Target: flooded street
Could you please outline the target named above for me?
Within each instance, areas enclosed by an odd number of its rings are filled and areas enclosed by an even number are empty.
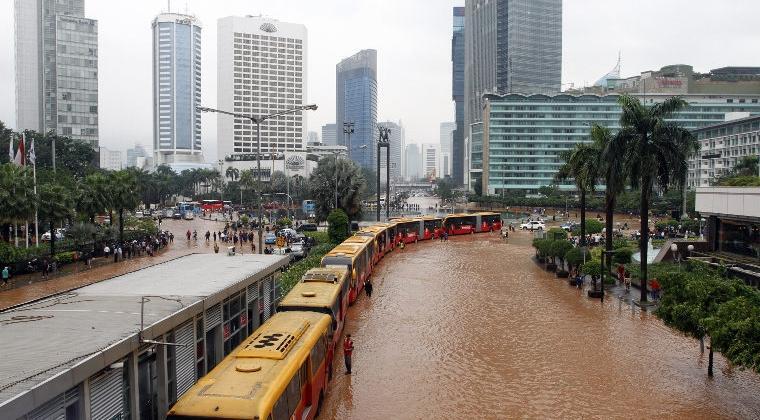
[[[343,375],[342,360],[336,359],[336,371],[320,419],[441,418],[645,418],[654,417],[685,418],[758,418],[760,414],[760,376],[728,367],[724,359],[716,353],[716,375],[711,379],[706,375],[707,352],[700,357],[698,341],[682,336],[665,326],[653,315],[634,310],[617,299],[589,300],[531,260],[533,254],[528,233],[516,233],[506,245],[494,234],[451,238],[448,243],[423,242],[387,256],[375,271],[373,299],[361,298],[350,311],[347,330],[355,340],[354,374]]]

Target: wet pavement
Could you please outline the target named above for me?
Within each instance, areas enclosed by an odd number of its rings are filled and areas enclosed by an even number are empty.
[[[611,296],[602,303],[585,297],[585,292],[571,287],[533,262],[529,233],[517,232],[505,245],[496,234],[451,238],[448,243],[423,242],[387,256],[375,270],[373,299],[362,297],[350,310],[347,331],[353,335],[355,345],[353,375],[334,375],[320,419],[520,418],[758,418],[760,414],[760,375],[732,368],[716,353],[714,379],[706,376],[707,353],[700,355],[698,341],[682,336],[662,324],[656,317]],[[336,373],[342,373],[342,353],[336,359]]]
[[[170,245],[160,253],[153,257],[144,256],[115,263],[106,261],[102,258],[97,259],[95,268],[86,269],[83,263],[76,263],[64,268],[63,272],[53,276],[48,281],[39,281],[40,274],[33,276],[21,276],[13,280],[19,287],[8,290],[0,290],[0,310],[15,305],[44,297],[53,294],[90,284],[193,253],[213,253],[213,240],[206,244],[203,236],[207,230],[223,230],[225,223],[197,218],[191,221],[166,219],[161,224],[161,230],[167,230],[174,233],[174,243]],[[198,241],[186,241],[186,233],[188,229],[198,231]],[[224,254],[227,244],[220,243],[220,256]],[[243,253],[251,253],[250,245],[243,248]]]

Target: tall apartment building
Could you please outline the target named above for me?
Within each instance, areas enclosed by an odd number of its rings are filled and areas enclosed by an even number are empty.
[[[562,164],[560,154],[580,143],[591,142],[589,124],[596,123],[610,128],[613,132],[619,129],[621,108],[618,102],[619,94],[601,95],[573,95],[563,94],[552,96],[511,94],[502,96],[492,95],[487,96],[483,114],[483,122],[472,125],[471,164],[471,181],[473,185],[478,177],[482,177],[483,194],[499,194],[503,191],[516,190],[536,192],[540,187],[553,184],[555,175]],[[728,115],[739,113],[746,115],[760,115],[760,94],[716,95],[701,95],[687,94],[680,96],[688,103],[688,107],[673,116],[672,120],[688,130],[696,130],[715,124],[723,123]],[[664,101],[674,95],[658,93],[659,94],[633,95],[649,106]],[[753,146],[749,143],[733,144],[744,151],[735,153],[750,153]],[[570,190],[575,189],[571,183],[564,183],[559,187]]]
[[[404,164],[405,172],[404,177],[412,181],[418,180],[423,177],[422,164],[422,157],[420,149],[417,144],[408,144],[405,149],[405,155]]]
[[[464,102],[465,98],[464,94],[465,64],[465,35],[464,31],[465,7],[453,7],[453,14],[452,57],[452,98],[455,104],[455,128],[452,139],[451,160],[451,174],[454,181],[458,186],[464,184],[464,174],[465,170],[464,161],[465,152],[464,145],[465,130],[464,113]]]
[[[98,28],[97,21],[84,17],[84,0],[15,0],[15,41],[17,130],[30,129],[41,133],[52,131],[59,135],[85,140],[94,147],[98,147]]]
[[[421,148],[422,169],[423,175],[426,179],[431,180],[442,178],[440,165],[440,146],[436,144],[423,144]]]
[[[194,16],[172,13],[162,13],[155,18],[152,24],[153,34],[153,141],[154,161],[155,165],[202,161],[201,136],[201,114],[197,108],[201,106],[201,24]]]
[[[734,168],[743,158],[756,157],[760,154],[760,115],[755,115],[730,120],[694,130],[693,132],[700,145],[700,150],[689,161],[689,169],[687,181],[688,188],[703,187],[711,186],[716,179],[731,172]]]
[[[558,94],[561,88],[562,38],[562,0],[533,0],[527,1],[505,0],[465,0],[465,84],[464,88],[465,102],[465,137],[469,135],[470,124],[480,121],[483,103],[482,96],[488,94],[520,93],[525,94]]]
[[[322,134],[322,144],[326,146],[334,146],[338,145],[337,140],[336,124],[327,124],[323,125],[321,130]]]
[[[401,124],[390,121],[380,122],[377,125],[391,129],[390,130],[389,140],[390,146],[389,152],[390,154],[390,178],[393,180],[399,180],[402,176],[403,158],[404,128]],[[386,161],[384,152],[382,153],[380,165],[381,180],[384,180],[386,175]]]
[[[101,169],[112,170],[120,170],[124,168],[123,152],[118,150],[111,150],[107,148],[101,146],[99,149],[99,166]]]
[[[264,116],[306,104],[306,65],[307,31],[305,25],[281,22],[274,19],[258,16],[232,17],[218,19],[218,109],[247,115]],[[306,118],[303,111],[266,120],[261,126],[261,153],[305,150],[306,132]],[[256,126],[248,119],[218,114],[218,153],[220,157],[236,154],[257,153]]]
[[[440,151],[441,157],[440,168],[439,177],[453,176],[452,172],[453,162],[453,138],[457,127],[456,122],[442,122],[440,125]]]
[[[343,60],[336,67],[336,137],[341,145],[349,146],[349,158],[362,167],[375,168],[376,164],[375,158],[376,154],[377,128],[377,50],[367,49]],[[348,137],[343,134],[343,123],[354,123],[354,132],[350,137],[350,144],[344,144]]]

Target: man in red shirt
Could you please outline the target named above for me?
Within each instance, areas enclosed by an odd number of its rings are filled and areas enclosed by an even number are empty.
[[[351,335],[347,334],[343,344],[344,355],[344,359],[346,368],[346,374],[351,374],[351,358],[354,347],[353,342],[351,339]]]

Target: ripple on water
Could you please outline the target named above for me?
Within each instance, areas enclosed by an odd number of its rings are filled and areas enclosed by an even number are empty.
[[[496,234],[452,238],[448,243],[432,242],[420,243],[389,255],[374,272],[375,293],[371,301],[361,298],[351,311],[348,330],[356,337],[355,375],[337,375],[331,385],[324,410],[324,418],[587,418],[671,417],[676,418],[758,418],[760,399],[756,395],[760,380],[751,372],[731,371],[720,356],[716,357],[716,377],[708,380],[704,360],[700,360],[698,342],[673,332],[655,318],[608,299],[604,304],[584,298],[582,292],[544,271],[530,259],[533,253],[526,238],[517,237],[510,245],[500,242]]]

